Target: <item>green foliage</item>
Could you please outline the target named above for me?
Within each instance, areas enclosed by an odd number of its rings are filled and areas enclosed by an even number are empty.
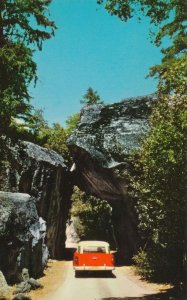
[[[76,127],[80,117],[80,113],[77,113],[71,116],[70,116],[66,122],[67,126],[65,128],[60,125],[59,123],[55,123],[50,127],[40,123],[40,125],[42,125],[38,135],[38,140],[41,145],[49,149],[51,149],[62,155],[67,165],[71,165],[72,164],[72,160],[67,144],[67,140],[68,138]]]
[[[14,42],[16,41],[22,44],[28,45],[32,44],[41,50],[43,41],[50,38],[54,35],[54,31],[56,28],[54,22],[49,20],[49,12],[48,8],[52,0],[37,0],[33,1],[21,0],[3,0],[0,4],[0,47],[10,41]]]
[[[41,109],[34,109],[33,108],[32,113],[29,118],[28,118],[26,123],[26,127],[34,136],[36,140],[39,139],[40,135],[42,135],[42,131],[49,128],[47,121],[44,118],[43,114],[43,110]]]
[[[70,135],[75,128],[77,123],[79,119],[79,113],[76,114],[68,118],[67,123],[67,128],[62,127],[59,123],[55,123],[51,126],[49,126],[47,121],[43,118],[43,109],[32,109],[31,113],[25,118],[24,116],[24,120],[20,122],[20,120],[13,117],[8,130],[10,136],[14,137],[16,139],[20,139],[30,141],[39,144],[39,145],[55,151],[61,155],[62,155],[67,165],[71,165],[72,161],[67,144],[67,140]]]
[[[11,136],[11,138],[16,140],[19,139],[36,143],[43,145],[46,140],[45,135],[43,135],[43,133],[48,127],[49,129],[47,121],[44,119],[43,114],[43,110],[41,109],[34,109],[32,108],[27,116],[24,115],[22,120],[19,119],[21,118],[11,118],[11,122],[9,128],[8,126],[7,132],[8,136]]]
[[[155,45],[160,46],[162,42],[165,38],[169,38],[170,44],[166,49],[162,49],[163,59],[161,64],[152,68],[150,75],[158,76],[159,82],[158,89],[165,93],[178,92],[178,88],[182,81],[186,80],[186,69],[185,65],[186,58],[185,51],[187,47],[186,26],[185,22],[186,20],[186,2],[182,0],[164,1],[166,0],[141,0],[137,1],[133,0],[129,0],[125,1],[121,0],[97,0],[98,4],[103,4],[110,14],[118,16],[122,21],[126,21],[136,15],[143,15],[149,17],[151,22],[155,27],[151,33]]]
[[[144,141],[137,160],[135,164],[136,175],[131,178],[134,191],[134,195],[137,200],[136,208],[139,218],[139,227],[146,244],[144,262],[143,272],[145,275],[145,266],[149,274],[160,280],[169,280],[176,283],[184,279],[183,272],[185,253],[184,247],[185,243],[185,229],[187,212],[186,201],[186,159],[185,154],[187,114],[187,96],[174,96],[166,96],[161,99],[153,113],[151,121],[152,126],[149,134]],[[142,257],[140,253],[138,258]]]
[[[174,284],[178,285],[184,281],[183,267],[181,263],[182,262],[181,251],[180,245],[171,245],[164,248],[157,244],[152,246],[149,245],[148,249],[142,250],[142,249],[132,258],[138,267],[138,271],[141,276],[147,279],[152,280],[156,282],[165,282]],[[150,252],[152,253],[150,256]]]
[[[77,113],[75,114],[71,116],[70,116],[66,122],[66,133],[69,135],[74,131],[80,119],[80,113]]]
[[[185,234],[187,210],[186,205],[186,155],[185,151],[186,143],[187,107],[186,86],[187,69],[186,60],[186,53],[187,43],[185,22],[186,20],[186,3],[182,0],[165,1],[133,0],[98,0],[98,4],[103,4],[110,14],[118,16],[122,21],[126,21],[136,15],[143,15],[149,17],[152,25],[154,26],[152,33],[153,42],[159,47],[166,38],[169,42],[167,47],[162,50],[163,58],[160,64],[152,67],[149,75],[154,76],[158,78],[158,102],[156,107],[153,111],[150,124],[151,128],[149,133],[142,144],[142,147],[131,161],[136,165],[131,175],[132,196],[136,199],[136,209],[139,219],[139,227],[143,241],[143,249],[133,258],[140,268],[142,274],[146,277],[178,283],[184,280],[184,270],[186,262],[185,243]]]
[[[133,258],[134,261],[139,268],[140,272],[141,271],[140,273],[144,278],[151,279],[153,275],[153,269],[152,271],[150,265],[149,260],[147,254],[143,249],[140,249],[138,253],[139,254],[134,255]]]
[[[164,0],[160,1],[156,0],[148,1],[150,0],[129,0],[125,1],[121,0],[97,0],[97,4],[104,4],[106,9],[111,15],[115,15],[119,17],[122,21],[126,21],[134,16],[138,16],[140,19],[142,15],[149,17],[152,24],[156,25],[158,29],[155,33],[155,44],[159,46],[163,38],[167,36],[173,40],[173,45],[167,48],[167,53],[171,55],[172,54],[178,53],[184,50],[186,46],[185,24],[186,18],[186,6],[183,0],[166,1]]]
[[[132,12],[133,14],[134,10],[135,1],[129,1],[131,0],[126,1],[120,0],[97,0],[98,5],[99,4],[103,4],[105,5],[105,9],[109,11],[108,12],[112,15],[115,15],[119,17],[122,21],[126,21],[130,18],[132,17]]]
[[[97,91],[95,91],[90,87],[89,87],[85,95],[84,95],[82,100],[80,100],[80,103],[85,104],[88,106],[95,104],[101,104],[104,102],[100,100],[100,96],[98,95]]]
[[[66,164],[68,164],[68,165],[72,163],[68,147],[67,146],[67,140],[68,136],[65,129],[58,123],[54,123],[51,128],[43,128],[41,131],[39,138],[41,141],[42,146],[47,147],[45,148],[51,149],[62,155],[64,159]]]
[[[163,59],[162,64],[152,67],[150,71],[150,75],[153,76],[157,77],[159,80],[158,87],[158,91],[160,95],[165,94],[173,94],[173,93],[183,96],[186,92],[186,86],[187,80],[186,82],[187,74],[187,66],[186,62],[187,60],[187,56],[185,52],[181,57]]]
[[[7,129],[11,122],[12,117],[17,117],[28,116],[30,112],[31,108],[29,101],[30,97],[28,93],[28,86],[31,81],[36,79],[36,66],[32,59],[32,51],[24,46],[23,44],[15,43],[14,44],[6,45],[0,48],[0,133],[4,132],[5,129]]]
[[[93,196],[88,196],[77,187],[75,185],[74,190],[71,200],[72,200],[71,216],[75,217],[77,221],[75,224],[76,228],[78,234],[81,239],[102,240],[106,240],[110,241],[112,235],[111,232],[111,208],[109,204],[105,201]]]
[[[8,0],[4,0],[0,2],[0,134],[9,132],[9,128],[12,118],[20,118],[27,119],[31,114],[31,105],[29,104],[30,96],[28,90],[29,85],[32,81],[36,82],[37,78],[36,73],[36,65],[33,60],[33,52],[35,47],[41,50],[42,44],[43,41],[49,38],[54,34],[55,24],[48,19],[48,7],[51,1],[47,0],[25,1],[27,0],[16,0],[12,1]]]

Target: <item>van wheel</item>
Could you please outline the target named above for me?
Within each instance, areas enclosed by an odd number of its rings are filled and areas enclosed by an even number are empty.
[[[78,277],[80,277],[80,272],[79,271],[75,271],[75,275],[76,279]]]

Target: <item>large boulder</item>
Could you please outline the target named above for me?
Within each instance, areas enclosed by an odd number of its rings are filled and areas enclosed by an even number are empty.
[[[111,171],[118,169],[125,169],[129,167],[128,155],[134,150],[139,149],[141,139],[146,133],[149,127],[148,120],[154,103],[156,98],[153,94],[149,96],[139,97],[127,99],[121,102],[105,106],[99,105],[84,107],[81,112],[81,118],[77,128],[68,140],[69,147],[75,163],[72,169],[80,173],[79,182],[83,185],[85,189],[103,198],[109,198],[112,200],[121,199],[121,195],[124,195],[125,191],[124,181],[119,181],[118,176],[113,176],[115,172]]]
[[[73,157],[74,163],[71,169],[74,175],[74,180],[77,185],[88,193],[95,195],[109,202],[113,209],[113,219],[117,244],[121,257],[126,260],[131,257],[136,251],[138,244],[138,238],[136,224],[136,219],[133,204],[129,199],[127,191],[128,189],[128,181],[126,175],[131,167],[129,160],[129,153],[140,148],[140,141],[145,135],[149,128],[148,119],[156,99],[155,95],[139,97],[124,100],[124,101],[106,106],[98,105],[89,106],[82,109],[80,121],[77,128],[68,141],[70,150]],[[119,175],[123,173],[122,177]]]
[[[8,282],[12,283],[20,281],[21,277],[22,268],[27,267],[33,276],[37,277],[41,275],[47,262],[48,254],[48,250],[45,243],[46,231],[45,223],[41,217],[39,219],[34,198],[27,194],[4,192],[0,192],[0,268],[3,272]]]
[[[29,142],[18,141],[14,141],[5,137],[0,137],[0,190],[15,193],[25,193],[30,195],[34,200],[32,205],[35,205],[39,218],[45,222],[47,227],[46,238],[46,242],[49,252],[51,258],[62,258],[64,249],[66,237],[65,234],[66,225],[70,202],[69,200],[71,192],[71,183],[68,169],[64,163],[63,157],[51,150],[46,149]],[[36,223],[33,223],[30,231],[37,232],[37,227]],[[7,210],[12,210],[12,205],[10,199],[7,203]],[[40,226],[46,226],[43,222]],[[33,276],[32,271],[30,274]],[[37,263],[32,262],[36,265]]]
[[[17,284],[16,287],[16,288],[13,293],[16,294],[24,293],[28,292],[32,289],[44,288],[43,287],[43,285],[38,282],[38,281],[33,278],[30,278],[28,269],[24,268],[22,271],[22,279],[21,283]]]

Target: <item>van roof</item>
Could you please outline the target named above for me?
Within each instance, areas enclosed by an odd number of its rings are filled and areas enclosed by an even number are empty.
[[[80,241],[78,244],[78,246],[109,246],[109,243],[104,241]]]

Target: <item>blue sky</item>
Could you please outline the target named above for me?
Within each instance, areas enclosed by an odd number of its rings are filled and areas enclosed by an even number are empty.
[[[33,98],[32,103],[36,108],[42,108],[44,111],[44,117],[50,124],[56,122],[64,125],[67,118],[81,109],[80,100],[90,86],[97,91],[101,98],[106,104],[120,101],[128,97],[153,93],[156,88],[156,81],[151,78],[145,79],[150,67],[155,64],[160,62],[161,57],[160,50],[155,46],[151,44],[148,37],[149,31],[149,20],[144,18],[141,23],[137,19],[132,19],[126,23],[122,22],[116,17],[110,16],[104,8],[97,5],[96,0],[53,0],[50,10],[52,19],[56,22],[58,29],[54,37],[43,44],[43,49],[41,52],[37,51],[35,55],[35,61],[37,62],[39,79],[36,88],[31,88],[31,94]]]

